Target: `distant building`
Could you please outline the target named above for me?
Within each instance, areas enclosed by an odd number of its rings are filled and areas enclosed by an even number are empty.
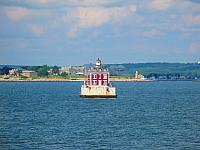
[[[49,69],[51,70],[48,70],[48,75],[53,75],[54,74],[53,69]]]
[[[200,61],[197,61],[197,64],[200,64]]]
[[[16,75],[17,73],[17,69],[11,69],[13,70],[9,70],[9,75]]]
[[[71,66],[64,66],[66,67],[61,67],[63,68],[59,69],[59,74],[66,73],[66,74],[70,74],[71,72]]]
[[[19,76],[20,74],[19,73],[19,69],[11,69],[13,70],[9,70],[9,75]]]
[[[135,74],[135,79],[143,79],[144,80],[145,79],[143,75],[141,73],[140,75],[138,71],[136,71]]]
[[[22,71],[22,74],[23,76],[31,78],[36,77],[38,76],[37,72],[33,71],[29,71],[25,70],[26,71]]]
[[[85,74],[86,68],[82,66],[67,66],[63,67],[60,69],[59,70],[60,75],[62,73],[71,74],[75,74],[79,73],[80,75],[80,73]]]

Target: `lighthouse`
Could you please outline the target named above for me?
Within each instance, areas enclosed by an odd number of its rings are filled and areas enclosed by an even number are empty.
[[[101,60],[98,58],[96,61],[95,68],[96,68],[100,69],[101,67]]]
[[[87,75],[87,79],[88,80],[84,81],[84,85],[81,86],[81,92],[80,97],[93,98],[115,98],[117,97],[115,87],[112,86],[110,80],[110,76],[108,70],[108,69],[102,67],[101,61],[99,58],[96,60],[95,67],[90,70]]]

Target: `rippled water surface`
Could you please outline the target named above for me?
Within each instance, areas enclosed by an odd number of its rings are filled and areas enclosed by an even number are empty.
[[[40,149],[89,150],[107,150],[156,149],[166,150],[170,149],[195,150],[200,150],[200,82],[191,82],[153,82],[149,83],[119,82],[112,83],[117,87],[118,99],[83,99],[79,98],[80,87],[82,83],[78,82],[25,82],[21,83],[17,82],[0,82],[0,149]]]

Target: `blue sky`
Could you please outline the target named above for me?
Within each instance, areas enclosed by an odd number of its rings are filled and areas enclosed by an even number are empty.
[[[37,65],[47,64],[50,65],[81,65],[87,63],[94,62],[96,58],[100,57],[105,63],[151,62],[195,62],[200,59],[200,0],[0,0],[0,64]]]

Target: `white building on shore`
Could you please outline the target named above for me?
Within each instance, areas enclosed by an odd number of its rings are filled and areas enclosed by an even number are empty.
[[[60,75],[61,73],[72,74],[78,74],[76,73],[81,74],[85,74],[86,68],[82,66],[67,66],[63,67],[60,69],[59,70]]]
[[[9,70],[9,75],[14,75],[15,76],[16,75],[17,77],[18,70],[16,69],[11,69],[13,70]]]
[[[145,78],[141,73],[140,75],[138,71],[136,71],[135,74],[135,79],[140,79],[144,80]]]
[[[22,75],[29,78],[33,78],[38,76],[37,72],[33,71],[24,70],[26,71],[22,71]]]

